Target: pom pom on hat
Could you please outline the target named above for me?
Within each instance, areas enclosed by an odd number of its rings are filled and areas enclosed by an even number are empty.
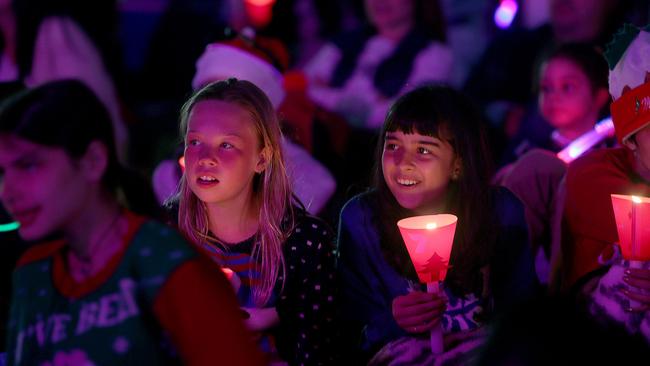
[[[283,77],[280,71],[288,66],[288,54],[282,45],[276,40],[259,38],[254,41],[240,36],[228,41],[212,43],[208,45],[196,64],[196,73],[192,81],[192,89],[197,89],[211,82],[231,77],[249,81],[259,87],[269,98],[276,110],[284,100],[285,94],[283,83]]]
[[[609,75],[609,90],[614,100],[611,106],[612,117],[615,127],[618,140],[622,143],[650,123],[650,80],[647,80],[647,75],[650,75],[650,25],[641,30],[630,25],[625,25],[615,36],[613,40],[607,47],[606,56],[611,69]]]

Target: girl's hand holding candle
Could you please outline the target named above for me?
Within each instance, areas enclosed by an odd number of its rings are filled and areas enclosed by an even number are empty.
[[[430,331],[439,324],[447,306],[447,298],[436,293],[429,293],[417,291],[413,291],[405,295],[396,297],[392,303],[392,313],[398,325],[408,333],[418,334]]]

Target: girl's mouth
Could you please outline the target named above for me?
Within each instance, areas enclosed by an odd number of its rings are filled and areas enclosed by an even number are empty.
[[[201,186],[211,186],[215,185],[219,183],[218,179],[212,176],[206,175],[202,175],[197,178],[196,182]]]
[[[420,183],[421,182],[416,180],[403,178],[398,178],[396,181],[400,186],[411,187],[416,185]]]
[[[14,219],[20,223],[21,227],[26,227],[32,224],[36,220],[37,216],[40,211],[40,208],[33,208],[31,209],[23,210],[15,212],[13,214]]]

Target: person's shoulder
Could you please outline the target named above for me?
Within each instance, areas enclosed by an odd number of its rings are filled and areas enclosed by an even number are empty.
[[[293,233],[299,233],[305,236],[320,237],[328,237],[332,236],[333,231],[329,224],[328,224],[323,220],[306,212],[304,212],[297,216]]]
[[[141,217],[142,222],[133,237],[131,245],[134,245],[138,247],[155,249],[158,252],[164,252],[181,257],[192,256],[196,249],[178,230],[156,219],[145,217]],[[179,254],[183,251],[184,255]]]
[[[612,148],[601,148],[588,151],[587,153],[573,161],[570,165],[570,170],[582,169],[594,165],[601,165],[609,163],[627,163],[632,155],[630,150],[624,147],[614,147]]]
[[[574,181],[583,182],[605,177],[611,174],[620,174],[627,175],[626,170],[630,169],[631,153],[627,148],[621,147],[609,148],[595,149],[580,157],[571,163],[568,168],[567,177],[567,182]]]
[[[523,220],[524,210],[523,204],[515,194],[507,188],[502,186],[491,186],[489,192],[495,214],[500,218],[502,222],[511,222]]]
[[[297,215],[293,229],[290,234],[285,243],[285,254],[291,257],[301,256],[306,253],[315,256],[320,252],[332,251],[334,247],[334,232],[330,225],[321,219],[305,212]]]
[[[341,222],[347,222],[364,217],[372,212],[373,208],[373,204],[375,200],[377,192],[373,191],[366,191],[368,192],[361,193],[353,197],[345,203],[341,211],[340,218]]]

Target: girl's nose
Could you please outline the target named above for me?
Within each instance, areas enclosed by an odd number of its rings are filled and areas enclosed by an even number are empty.
[[[216,166],[216,160],[211,157],[207,156],[206,156],[199,159],[199,165],[204,166],[213,167],[211,166]]]
[[[412,168],[414,165],[414,156],[412,153],[406,152],[402,152],[398,158],[397,161],[397,165],[404,168]]]

